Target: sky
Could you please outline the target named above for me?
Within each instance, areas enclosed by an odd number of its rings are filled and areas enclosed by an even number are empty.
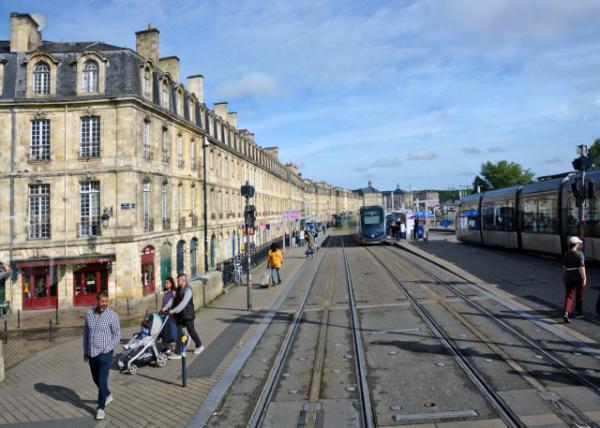
[[[181,61],[181,76],[204,74],[207,105],[227,100],[230,111],[238,111],[238,126],[255,133],[255,142],[264,147],[279,146],[280,161],[297,163],[306,177],[349,188],[365,187],[369,180],[378,190],[439,188],[444,189],[470,185],[483,162],[505,160],[519,163],[539,176],[569,171],[577,144],[592,144],[600,135],[600,28],[597,24],[600,8],[599,0],[378,0],[283,0],[205,1],[113,0],[65,1],[0,0],[0,39],[9,39],[9,12],[43,13],[49,21],[43,39],[55,41],[99,41],[135,49],[135,31],[144,30],[149,23],[160,31],[160,56],[177,55]]]

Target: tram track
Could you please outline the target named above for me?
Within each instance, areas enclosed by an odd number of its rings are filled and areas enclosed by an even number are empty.
[[[434,300],[440,305],[492,351],[497,355],[534,389],[539,393],[550,410],[566,424],[575,427],[596,427],[600,426],[589,418],[576,406],[570,401],[559,396],[537,379],[534,373],[512,356],[500,346],[490,341],[488,335],[471,322],[449,303],[448,298],[428,289]],[[598,385],[582,376],[553,354],[540,346],[532,339],[493,314],[478,301],[478,296],[468,295],[458,289],[418,264],[410,261],[397,251],[386,248],[385,252],[405,262],[403,266],[413,268],[426,277],[431,279],[461,301],[491,321],[535,353],[538,357],[546,359],[554,364],[555,368],[578,380],[580,384],[598,394]],[[492,386],[479,371],[466,357],[456,345],[449,343],[468,367],[460,366],[467,369],[478,378],[476,384],[481,382],[487,391],[491,391],[490,395],[483,391],[487,398],[495,402],[494,407],[507,409],[506,413],[499,413],[503,420],[510,426],[524,426],[522,421],[498,395],[494,393]],[[417,311],[421,312],[435,324],[437,323],[427,312],[423,305],[412,297],[412,293],[402,283],[390,269],[387,263],[371,250],[366,249],[388,274],[393,281],[403,290]],[[443,327],[436,325],[437,329],[449,340],[448,334],[443,332]]]
[[[247,426],[252,427],[259,427],[265,424],[270,406],[282,381],[285,366],[291,360],[290,356],[293,344],[298,340],[299,327],[307,311],[316,311],[317,309],[306,307],[310,296],[317,291],[314,286],[317,278],[323,273],[326,257],[335,258],[335,253],[323,255],[308,287],[303,294],[288,328],[287,333],[275,358],[272,368],[262,389]],[[330,328],[330,315],[336,281],[333,269],[329,269],[326,273],[326,279],[322,294],[323,298],[322,307],[317,310],[321,312],[308,398],[299,414],[297,427],[323,427],[324,411],[321,401],[322,397],[322,386],[324,375],[328,328]],[[329,239],[337,239],[337,247],[341,247],[344,258],[344,277],[348,298],[348,309],[351,315],[349,328],[352,332],[352,343],[354,354],[351,359],[356,362],[354,368],[357,381],[357,392],[360,403],[360,425],[369,428],[374,427],[374,421],[367,380],[364,353],[360,336],[360,327],[352,290],[352,283],[343,242],[344,236],[337,236]]]

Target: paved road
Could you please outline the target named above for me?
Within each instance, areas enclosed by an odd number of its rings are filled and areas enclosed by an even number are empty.
[[[137,376],[111,374],[111,385],[117,399],[108,407],[106,426],[216,426],[315,427],[384,426],[467,427],[534,426],[539,427],[600,426],[600,353],[596,320],[592,317],[566,327],[556,320],[550,302],[562,298],[560,291],[550,288],[557,272],[557,262],[466,246],[442,239],[403,248],[390,246],[358,247],[347,237],[334,236],[310,259],[304,259],[301,248],[287,251],[283,285],[255,292],[255,312],[243,312],[245,291],[242,287],[219,299],[212,308],[201,312],[196,324],[209,348],[197,359],[190,356],[188,389],[179,387],[179,362],[171,362],[164,368],[144,367]],[[7,381],[0,386],[0,424],[37,424],[45,426],[91,426],[95,392],[77,340],[42,351],[7,371]],[[531,276],[535,281],[518,281]],[[178,403],[175,415],[172,402]]]

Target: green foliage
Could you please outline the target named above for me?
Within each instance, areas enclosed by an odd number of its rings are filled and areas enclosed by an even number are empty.
[[[479,191],[483,192],[489,190],[493,189],[492,188],[491,184],[486,180],[478,175],[474,178],[473,185],[473,191],[475,192]]]
[[[600,138],[594,141],[594,142],[588,150],[588,154],[594,164],[595,167],[600,167]]]
[[[481,190],[489,190],[489,188],[496,189],[516,185],[531,183],[535,174],[529,169],[525,169],[518,163],[502,160],[495,164],[489,161],[481,165],[480,174],[475,178],[474,183],[475,190],[478,183],[481,187]]]

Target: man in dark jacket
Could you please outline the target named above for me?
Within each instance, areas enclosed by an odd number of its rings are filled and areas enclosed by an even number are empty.
[[[204,349],[194,325],[195,315],[195,309],[193,301],[193,293],[191,287],[188,283],[186,274],[179,274],[177,278],[178,288],[175,298],[170,301],[166,306],[169,315],[174,316],[177,322],[177,330],[179,339],[183,336],[183,328],[184,326],[194,342],[196,347],[194,354],[200,354]],[[169,359],[181,359],[181,340],[177,340],[177,354],[173,354],[169,355]]]

